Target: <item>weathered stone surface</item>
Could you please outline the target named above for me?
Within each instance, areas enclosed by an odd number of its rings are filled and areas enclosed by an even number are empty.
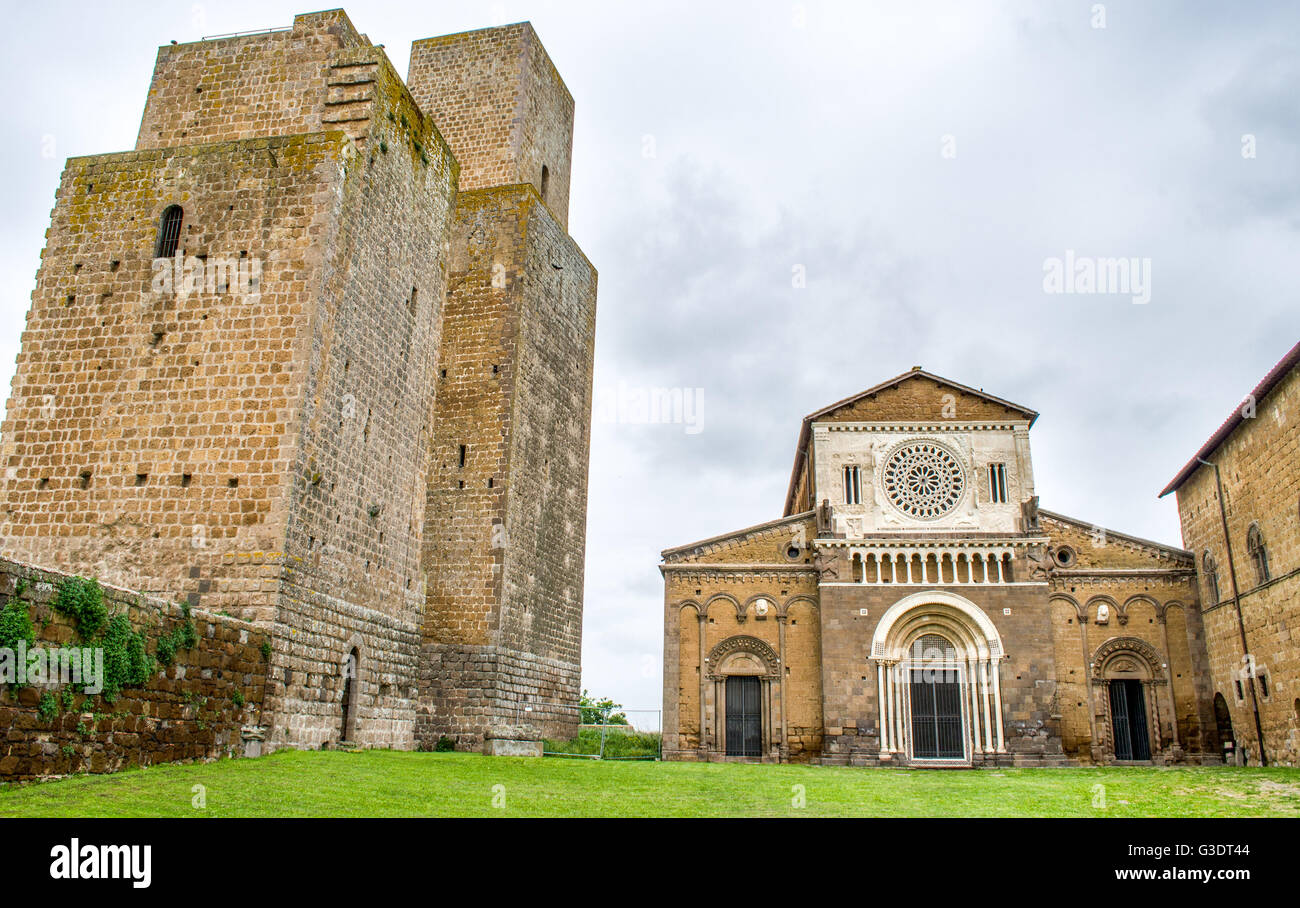
[[[913,644],[931,634],[950,641],[957,656],[942,663],[959,686],[962,755],[944,761],[970,765],[1046,765],[1116,759],[1108,685],[1133,678],[1143,685],[1152,760],[1217,759],[1217,744],[1204,707],[1205,645],[1190,554],[1038,509],[1027,435],[1035,412],[916,369],[805,419],[783,519],[665,551],[664,755],[671,759],[815,760],[848,765],[907,765],[919,761],[908,693]],[[960,491],[943,512],[917,520],[893,503],[882,473],[894,452],[916,442],[940,446],[960,470]],[[753,757],[727,756],[727,679],[747,675],[761,678],[761,751]],[[1005,495],[993,495],[991,465],[1001,465]],[[1097,608],[1109,610],[1099,625]]]
[[[337,10],[297,16],[291,29],[162,47],[134,151],[70,160],[63,174],[3,427],[0,554],[247,620],[273,641],[259,732],[243,750],[330,746],[345,737],[362,746],[410,748],[448,734],[477,749],[490,726],[525,714],[549,734],[576,722],[596,274],[565,230],[573,102],[528,24],[486,30],[421,42],[412,58],[422,95],[414,97],[386,57]],[[258,279],[168,291],[157,283],[160,224],[171,205],[184,210],[175,254],[181,268],[230,261],[258,264]],[[478,95],[528,100],[505,133]],[[178,666],[192,682],[210,682],[212,666]],[[441,117],[454,126],[456,145],[444,140]],[[511,65],[485,64],[485,47]]]

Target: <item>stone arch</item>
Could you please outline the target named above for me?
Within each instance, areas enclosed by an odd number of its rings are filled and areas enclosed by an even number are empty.
[[[1092,677],[1099,682],[1113,677],[1137,677],[1145,675],[1141,680],[1164,681],[1163,659],[1153,645],[1137,637],[1126,636],[1109,638],[1094,651],[1091,663]]]
[[[778,605],[776,597],[766,593],[756,593],[745,600],[738,610],[738,617],[747,618],[750,612],[751,607],[761,600],[769,603],[771,615],[779,614]]]
[[[1122,608],[1126,615],[1131,606],[1139,602],[1146,602],[1152,606],[1157,617],[1163,616],[1163,608],[1160,602],[1152,596],[1142,593],[1131,595],[1125,601]]]
[[[910,759],[970,762],[985,755],[1006,753],[999,666],[1004,654],[1000,633],[989,617],[972,601],[953,592],[932,590],[905,596],[887,609],[878,624],[872,641],[871,658],[877,664],[877,695],[883,759],[893,759],[893,753]],[[918,738],[917,718],[908,708],[909,698],[920,690],[923,697],[929,684],[947,685],[944,719],[958,722],[960,741],[948,736],[941,745],[937,730]],[[945,658],[940,675],[914,672],[918,665],[911,650],[914,643],[929,635],[938,635],[953,647],[952,659]]]
[[[1109,615],[1117,620],[1122,618],[1126,621],[1127,617],[1118,602],[1111,596],[1104,594],[1098,594],[1089,598],[1083,606],[1085,617],[1096,621],[1100,606],[1105,605],[1111,614]]]
[[[815,598],[803,594],[799,594],[789,598],[778,607],[777,614],[781,616],[786,616],[794,605],[801,602],[808,604],[814,610],[819,612],[819,605]]]
[[[1162,604],[1157,613],[1162,617],[1166,616],[1171,609],[1175,609],[1186,612],[1187,606],[1179,600],[1170,600]]]
[[[1075,598],[1065,593],[1054,593],[1049,596],[1049,603],[1057,601],[1063,602],[1068,604],[1074,608],[1076,614],[1076,618],[1082,620],[1086,619],[1086,614],[1083,608]]]
[[[705,612],[701,605],[693,599],[688,599],[677,603],[677,607],[679,614],[689,608],[694,610],[697,616],[702,616]]]
[[[1000,635],[991,620],[973,601],[954,593],[936,590],[916,593],[899,600],[886,611],[877,626],[873,636],[871,658],[897,661],[904,657],[906,650],[903,632],[914,628],[918,620],[930,619],[962,630],[975,650],[973,654],[979,658],[1000,658],[1004,652]]]
[[[744,607],[735,596],[728,593],[717,593],[708,598],[703,607],[703,613],[706,617],[715,603],[722,602],[728,603],[735,611],[738,621],[744,614]]]
[[[756,637],[741,634],[729,637],[715,645],[710,651],[708,657],[708,677],[719,680],[731,674],[757,675],[771,679],[780,678],[780,658],[770,645]]]

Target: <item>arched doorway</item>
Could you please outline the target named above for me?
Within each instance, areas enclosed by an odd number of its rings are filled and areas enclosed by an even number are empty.
[[[731,756],[761,756],[762,727],[761,686],[758,676],[753,675],[732,675],[727,677],[725,690],[726,704],[726,755]]]
[[[1004,653],[998,631],[986,614],[969,599],[943,590],[910,594],[894,604],[884,613],[873,635],[871,658],[877,665],[880,759],[904,758],[918,762],[967,763],[1005,752],[999,668]]]
[[[1235,759],[1236,746],[1231,717],[1226,701],[1221,693],[1216,693],[1213,702],[1213,706],[1220,746],[1224,750],[1225,760]]]
[[[1115,637],[1104,642],[1093,655],[1092,666],[1095,689],[1100,687],[1109,716],[1104,728],[1109,731],[1110,756],[1118,762],[1147,762],[1161,747],[1159,728],[1161,703],[1157,699],[1157,690],[1167,690],[1167,680],[1162,671],[1160,655],[1148,642],[1135,637]],[[1170,722],[1177,722],[1171,702],[1164,706]]]
[[[1115,759],[1123,761],[1145,761],[1151,758],[1149,733],[1146,719],[1147,709],[1144,689],[1142,680],[1117,678],[1108,681]]]
[[[909,688],[911,713],[912,755],[918,759],[961,760],[967,758],[963,732],[963,712],[962,679],[955,646],[939,634],[925,634],[915,640],[910,651],[909,666]]]
[[[349,653],[345,660],[343,667],[344,680],[342,698],[342,717],[340,735],[340,741],[353,741],[356,730],[356,707],[358,683],[357,678],[359,667],[359,651],[354,647]]]
[[[781,728],[780,697],[774,695],[774,687],[780,683],[780,661],[775,651],[764,641],[748,635],[735,635],[724,640],[711,649],[705,664],[710,667],[705,678],[712,683],[706,693],[706,719],[711,732],[709,750],[730,757],[764,759],[777,756],[779,747],[775,732]]]

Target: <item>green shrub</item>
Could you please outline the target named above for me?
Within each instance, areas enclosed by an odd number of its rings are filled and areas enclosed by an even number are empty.
[[[271,655],[272,649],[271,643],[269,639],[264,639],[260,646],[261,653],[264,660],[269,660]]]
[[[451,752],[455,751],[455,740],[446,736],[441,736],[437,742],[435,749],[436,752]]]
[[[246,702],[244,696],[240,690],[236,689],[232,694],[231,699],[236,708],[243,708]]]
[[[14,596],[0,612],[0,645],[16,651],[19,642],[24,641],[27,647],[33,646],[35,638],[33,625],[26,604]]]
[[[198,642],[197,632],[193,620],[188,620],[178,628],[179,636],[178,642],[179,648],[186,649],[190,649],[196,646]]]
[[[657,758],[660,754],[660,735],[655,733],[607,731],[605,736],[604,759]],[[599,729],[583,728],[575,739],[565,742],[544,740],[544,750],[549,753],[588,755],[597,755],[601,753],[601,733]]]
[[[107,622],[108,612],[103,600],[103,591],[97,580],[78,577],[68,577],[59,583],[52,604],[54,609],[72,618],[78,633],[83,641],[88,641],[94,637]]]
[[[50,692],[46,691],[41,696],[37,707],[37,711],[42,720],[46,722],[50,722],[58,712],[58,704],[54,695]]]
[[[107,702],[113,702],[123,686],[144,684],[152,670],[152,666],[146,654],[143,634],[134,630],[126,616],[119,614],[110,619],[103,639],[104,661],[103,695]]]
[[[160,637],[157,642],[156,647],[155,656],[158,662],[166,666],[170,666],[173,662],[175,657],[176,647],[171,635]]]

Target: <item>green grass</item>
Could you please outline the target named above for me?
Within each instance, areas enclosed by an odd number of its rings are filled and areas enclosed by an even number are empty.
[[[560,758],[489,758],[474,754],[367,751],[357,753],[282,751],[267,757],[150,768],[0,788],[0,816],[113,817],[188,816],[238,817],[287,816],[1060,816],[1173,817],[1300,816],[1300,769],[1169,768],[1040,769],[956,771],[871,769],[785,765],[613,762]],[[191,807],[195,784],[205,787],[206,809]],[[1096,785],[1105,786],[1105,809],[1093,806]],[[801,785],[807,806],[793,806]]]

